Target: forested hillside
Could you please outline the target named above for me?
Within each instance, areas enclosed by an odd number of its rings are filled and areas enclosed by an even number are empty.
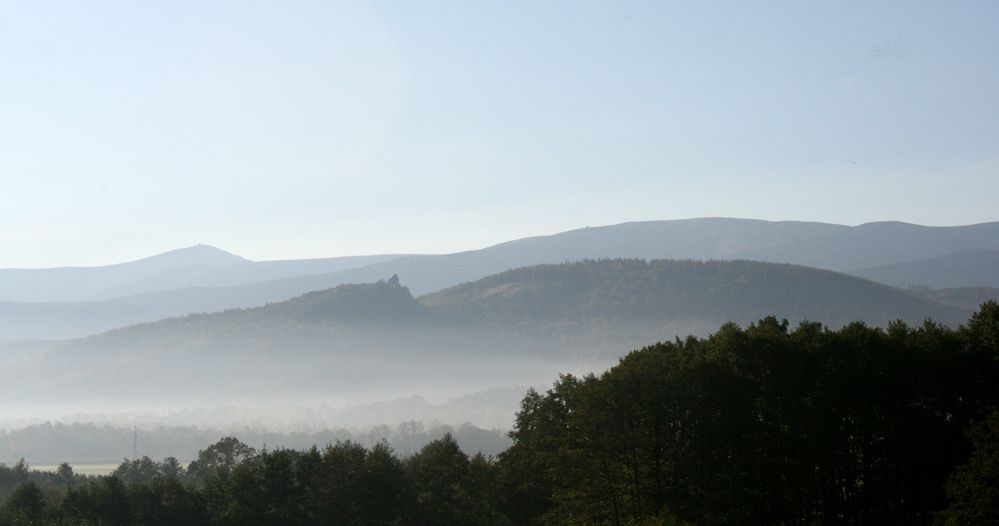
[[[513,433],[515,444],[501,456],[500,467],[507,470],[514,523],[587,524],[691,523],[703,524],[929,524],[935,517],[949,524],[990,524],[999,514],[995,480],[999,426],[992,423],[978,431],[978,446],[992,449],[975,451],[966,433],[992,414],[999,418],[999,305],[992,301],[957,332],[929,322],[914,328],[898,322],[883,330],[853,323],[837,331],[824,330],[819,323],[804,323],[794,329],[771,317],[743,329],[729,323],[707,339],[691,338],[653,345],[626,355],[617,366],[599,376],[562,376],[550,391],[526,396]],[[981,464],[956,470],[970,459]]]
[[[449,397],[500,385],[533,385],[560,370],[591,370],[609,365],[625,349],[689,334],[705,335],[724,321],[743,323],[771,314],[794,321],[821,319],[835,329],[855,318],[881,327],[896,319],[917,324],[928,318],[955,326],[971,311],[854,277],[795,265],[739,261],[601,260],[521,268],[415,299],[396,277],[369,284],[344,285],[257,308],[187,316],[115,330],[104,334],[54,345],[48,352],[23,352],[29,357],[0,371],[0,390],[15,398],[29,392],[37,399],[55,402],[71,393],[75,401],[95,397],[112,403],[126,393],[128,401],[165,396],[218,399],[267,392],[277,401],[345,393],[364,394],[367,400],[406,396],[447,384]]]
[[[747,322],[771,314],[795,320],[820,319],[834,328],[856,319],[881,326],[894,319],[917,321],[927,318],[956,325],[966,318],[967,312],[916,297],[900,290],[841,274],[802,266],[745,261],[635,260],[591,260],[575,263],[534,266],[511,270],[419,298],[423,305],[462,320],[528,323],[615,322],[691,320]]]
[[[572,230],[551,235],[520,239],[477,250],[437,256],[406,257],[349,270],[327,277],[342,282],[372,281],[395,273],[418,294],[425,294],[517,267],[606,258],[725,260],[751,260],[795,264],[840,271],[921,260],[965,249],[999,249],[999,222],[953,227],[930,227],[899,222],[881,222],[852,226],[810,222],[753,220],[730,218],[698,218],[696,219],[635,222]]]
[[[999,249],[999,222],[952,227],[930,227],[897,222],[868,223],[854,227],[811,222],[767,221],[727,218],[699,219],[636,222],[572,230],[551,235],[523,238],[475,250],[436,255],[385,255],[278,261],[250,261],[216,248],[198,245],[127,263],[92,268],[0,269],[0,343],[19,340],[79,337],[133,324],[189,314],[259,306],[343,284],[371,282],[396,274],[418,296],[515,268],[604,258],[723,260],[751,260],[802,265],[850,273],[895,286],[968,287],[997,285],[996,254]]]
[[[839,271],[916,261],[967,249],[999,250],[999,222],[952,227],[930,227],[899,222],[882,222],[851,226],[810,222],[753,220],[732,218],[698,218],[696,219],[634,222],[572,230],[551,235],[519,239],[476,250],[440,255],[402,257],[323,276],[304,277],[288,281],[287,285],[348,283],[372,281],[396,274],[418,295],[435,292],[454,285],[518,267],[607,258],[723,260],[750,260],[796,264]]]
[[[494,458],[464,454],[450,435],[432,442],[413,455],[401,458],[383,443],[369,448],[347,441],[301,450],[255,450],[231,436],[205,448],[187,468],[169,457],[158,463],[146,457],[123,462],[112,476],[88,480],[74,475],[68,464],[53,474],[33,474],[22,464],[0,468],[0,521],[6,524],[211,524],[478,525],[883,524],[993,524],[999,516],[999,500],[995,499],[999,435],[999,304],[991,301],[956,331],[930,322],[913,327],[897,321],[884,330],[855,322],[835,331],[809,321],[795,327],[769,316],[744,328],[726,323],[707,338],[692,337],[654,344],[626,354],[617,365],[601,375],[562,375],[547,392],[528,392],[517,415],[510,448]]]

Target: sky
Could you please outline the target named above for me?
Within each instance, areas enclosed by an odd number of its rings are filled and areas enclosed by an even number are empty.
[[[717,216],[859,224],[883,219],[946,226],[999,220],[999,2],[725,2],[223,1],[0,1],[0,268],[108,264],[204,242],[256,260],[386,253],[442,253],[477,248],[516,238],[626,221]]]

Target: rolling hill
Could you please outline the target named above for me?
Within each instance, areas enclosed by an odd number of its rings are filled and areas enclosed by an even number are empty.
[[[525,266],[605,258],[724,260],[750,260],[796,264],[838,271],[913,261],[964,249],[999,249],[999,222],[955,227],[929,227],[897,222],[870,223],[854,227],[821,223],[717,218],[638,222],[574,230],[552,235],[521,239],[477,250],[444,255],[402,257],[321,277],[326,282],[349,283],[371,281],[396,274],[417,294],[431,293],[466,281],[473,281],[494,273]]]
[[[851,274],[899,287],[921,286],[935,288],[999,287],[999,250],[977,249],[965,249],[926,259],[854,270],[850,271]]]
[[[258,306],[346,283],[372,282],[396,274],[418,296],[518,267],[602,258],[731,260],[744,259],[798,264],[840,271],[850,269],[856,275],[903,287],[919,282],[937,286],[982,286],[998,281],[999,222],[955,227],[928,227],[895,222],[871,223],[854,227],[808,222],[774,222],[740,219],[708,218],[704,219],[640,222],[589,228],[507,242],[477,250],[442,255],[370,256],[310,260],[253,262],[211,247],[193,247],[134,262],[106,267],[28,270],[0,269],[0,342],[78,337],[136,323],[189,314]]]
[[[771,314],[794,321],[818,320],[834,327],[859,319],[878,326],[899,318],[917,324],[928,318],[955,325],[967,319],[971,311],[934,301],[901,290],[843,274],[793,265],[744,261],[590,260],[584,262],[534,266],[512,270],[417,298],[394,278],[373,283],[344,285],[256,308],[187,316],[138,325],[49,346],[49,350],[0,371],[0,398],[12,403],[21,400],[75,401],[101,400],[103,404],[166,402],[168,395],[189,401],[242,399],[264,393],[270,402],[357,396],[368,400],[451,389],[441,395],[455,395],[495,386],[536,384],[558,372],[606,367],[625,351],[654,341],[710,331],[727,320],[744,324]]]
[[[833,327],[859,320],[882,326],[895,319],[918,322],[928,317],[947,323],[958,324],[967,319],[967,311],[916,297],[905,291],[838,273],[796,265],[749,261],[633,260],[591,260],[571,264],[531,266],[512,270],[453,287],[419,298],[422,305],[459,319],[508,323],[568,322],[577,321],[588,323],[650,321],[658,323],[681,319],[749,323],[771,314],[793,320],[820,320]]]
[[[908,290],[914,294],[931,300],[956,306],[963,308],[975,310],[983,303],[989,301],[999,301],[999,288],[985,287],[966,287],[939,289],[933,289],[922,287],[913,287]]]
[[[0,301],[21,303],[72,302],[94,302],[144,293],[194,287],[214,287],[247,284],[303,275],[327,273],[387,260],[398,256],[387,255],[280,261],[251,261],[217,248],[204,245],[195,245],[134,261],[111,265],[92,267],[68,267],[37,269],[0,269]]]

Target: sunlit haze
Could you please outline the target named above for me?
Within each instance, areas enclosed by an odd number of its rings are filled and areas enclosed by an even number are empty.
[[[999,13],[999,1],[662,1],[0,0],[0,525],[572,526],[902,524],[917,526],[999,524]]]
[[[255,260],[385,253],[441,253],[478,248],[509,239],[634,220],[717,216],[824,221],[851,225],[889,219],[932,225],[960,225],[994,220],[999,184],[999,5],[995,2],[829,2],[825,3],[601,2],[24,2],[4,1],[0,10],[0,268],[106,264],[204,242]]]

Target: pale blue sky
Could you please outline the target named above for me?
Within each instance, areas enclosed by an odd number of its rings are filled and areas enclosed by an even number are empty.
[[[0,2],[0,267],[110,263],[200,242],[213,244],[253,259],[312,257],[387,252],[447,252],[589,225],[637,220],[716,216],[809,220],[854,224],[889,218],[939,226],[999,220],[999,2],[497,2],[7,1]]]

